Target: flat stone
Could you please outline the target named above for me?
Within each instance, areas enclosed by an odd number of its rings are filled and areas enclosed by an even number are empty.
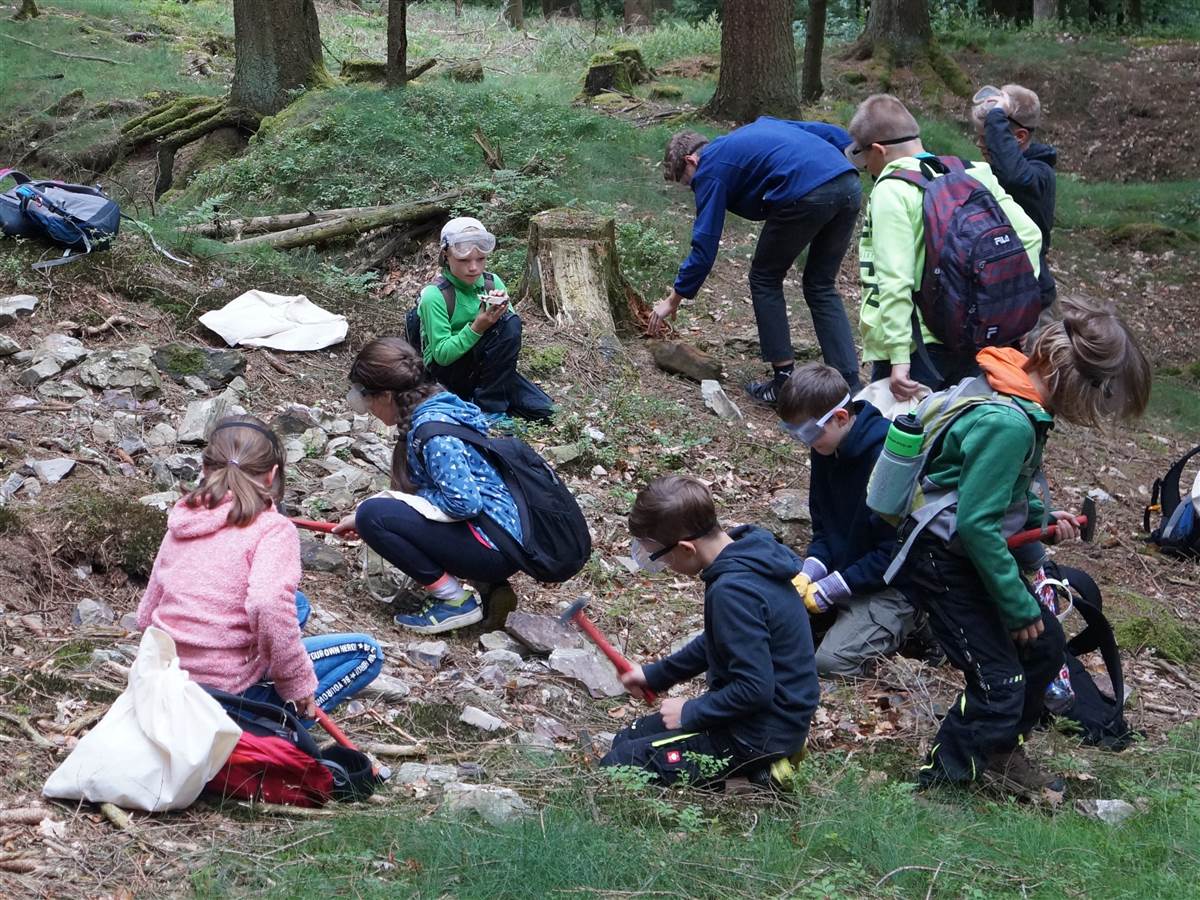
[[[519,745],[541,751],[555,751],[557,748],[553,740],[545,736],[530,732],[521,731],[516,734],[516,740]]]
[[[144,505],[162,510],[169,510],[181,498],[182,494],[179,491],[171,490],[146,495],[138,498],[138,502]]]
[[[1138,806],[1124,800],[1088,799],[1082,799],[1075,802],[1075,807],[1078,812],[1086,817],[1098,820],[1113,826],[1121,824],[1139,812]]]
[[[284,440],[283,445],[287,465],[292,465],[304,459],[306,455],[306,449],[303,443],[298,439],[293,437]]]
[[[176,429],[167,423],[161,422],[156,424],[145,432],[144,439],[147,446],[155,449],[173,446],[177,441],[178,435]]]
[[[371,441],[361,440],[352,445],[350,449],[351,455],[368,463],[383,473],[390,475],[391,469],[392,450],[376,440]]]
[[[60,381],[47,381],[39,385],[36,390],[38,396],[46,399],[72,403],[91,396],[89,391],[73,381],[64,380]]]
[[[9,475],[0,486],[0,501],[6,501],[12,497],[21,488],[25,481],[25,476],[15,472]]]
[[[498,650],[505,650],[521,655],[527,652],[527,648],[505,631],[493,631],[482,634],[480,638],[480,645],[485,651]]]
[[[4,409],[18,411],[22,409],[39,405],[39,401],[34,398],[22,395],[13,395],[6,400]]]
[[[93,626],[104,626],[113,624],[116,620],[116,616],[112,608],[98,599],[87,598],[79,602],[72,613],[71,621],[76,627]]]
[[[233,391],[227,389],[216,397],[189,402],[177,432],[177,440],[182,443],[198,444],[206,442],[209,433],[218,420],[234,412],[237,407],[238,397]]]
[[[31,315],[38,305],[38,300],[36,296],[23,294],[0,297],[0,326],[11,324],[19,317],[23,317]]]
[[[364,470],[352,465],[343,463],[338,471],[323,478],[321,484],[323,490],[328,491],[346,490],[352,492],[364,490],[371,485],[371,475]]]
[[[569,444],[559,445],[548,448],[547,453],[556,465],[562,465],[573,461],[581,456],[583,452],[582,447],[577,443],[567,443]]]
[[[550,654],[549,663],[552,669],[584,685],[592,697],[597,698],[624,696],[626,692],[610,662],[603,658],[594,650],[590,649],[557,649]]]
[[[46,460],[34,460],[31,464],[35,474],[40,481],[45,484],[56,484],[69,474],[75,468],[76,460],[67,458],[58,458]]]
[[[144,344],[125,350],[100,351],[93,354],[79,366],[78,377],[82,383],[98,389],[127,390],[139,401],[161,392],[161,380],[151,360],[151,349]]]
[[[508,673],[520,668],[524,660],[519,654],[507,649],[498,648],[485,652],[481,657],[481,662],[490,666],[497,666]]]
[[[312,408],[299,404],[292,404],[272,419],[270,424],[273,430],[279,435],[299,435],[311,428],[319,427],[320,423]]]
[[[459,721],[484,731],[491,732],[505,728],[506,724],[500,719],[474,706],[466,706],[460,716]]]
[[[342,436],[347,435],[351,432],[351,422],[345,419],[339,418],[331,421],[326,428],[329,434]]]
[[[135,632],[139,630],[137,614],[133,612],[129,612],[122,615],[118,621],[118,626],[128,632]]]
[[[535,716],[534,721],[533,733],[541,737],[554,741],[568,741],[574,739],[575,735],[569,728],[554,718],[546,716]]]
[[[347,571],[347,565],[343,553],[337,548],[321,541],[315,540],[300,540],[302,569],[309,571],[333,573],[343,573]]]
[[[776,491],[769,503],[770,511],[780,520],[786,522],[811,522],[811,517],[809,512],[808,497],[803,491],[789,489]]]
[[[1090,489],[1087,493],[1088,497],[1097,503],[1112,502],[1113,496],[1100,487]]]
[[[51,358],[43,358],[38,360],[22,371],[16,377],[17,383],[28,389],[34,388],[43,382],[59,374],[62,370],[61,365],[55,360]]]
[[[560,622],[557,617],[515,611],[506,616],[505,629],[508,633],[535,653],[542,655],[546,655],[557,649],[577,649],[585,647],[583,639],[575,629]]]
[[[191,384],[193,379],[199,380],[202,389],[220,389],[245,372],[247,361],[241,352],[230,349],[216,349],[178,343],[172,343],[155,348],[151,358],[157,369],[178,384]]]
[[[719,382],[721,375],[721,365],[715,358],[684,342],[664,341],[653,344],[652,356],[655,363],[659,368],[666,372],[683,376],[700,383],[711,380]]]
[[[401,785],[414,785],[422,783],[432,785],[447,784],[458,780],[457,770],[454,766],[440,765],[411,762],[404,762],[392,776]]]
[[[490,825],[499,825],[530,814],[532,810],[513,789],[492,785],[471,785],[458,782],[446,783],[443,789],[443,809],[452,814],[475,813]]]
[[[365,698],[375,698],[388,702],[401,700],[407,697],[411,692],[409,685],[397,678],[386,674],[379,674],[360,694]]]
[[[415,662],[434,669],[439,668],[449,648],[445,641],[427,641],[409,644],[406,650],[408,657]]]
[[[301,442],[305,445],[306,451],[306,455],[315,455],[324,452],[328,443],[328,436],[323,429],[319,427],[306,430],[300,437]]]
[[[726,394],[718,382],[714,380],[706,380],[701,383],[702,397],[706,406],[722,419],[733,421],[743,421],[744,417],[740,409]]]
[[[0,335],[0,358],[5,358],[11,356],[20,352],[22,348],[18,342],[7,335]]]

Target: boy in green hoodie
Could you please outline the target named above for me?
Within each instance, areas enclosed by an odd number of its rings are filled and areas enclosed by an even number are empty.
[[[938,390],[977,370],[950,356],[917,315],[922,341],[937,372],[930,370],[921,357],[914,358],[913,293],[920,287],[925,261],[925,238],[922,189],[889,175],[899,169],[920,170],[920,158],[932,156],[922,146],[919,125],[900,100],[890,95],[876,94],[861,103],[848,128],[854,142],[846,148],[846,156],[876,180],[869,199],[859,249],[862,302],[860,313],[864,362],[872,365],[871,381],[888,378],[893,395],[901,401],[921,394],[923,385]],[[1040,270],[1041,234],[1037,226],[1000,185],[987,163],[972,162],[968,173],[993,193],[1021,240],[1036,275]]]
[[[965,674],[965,690],[946,714],[919,778],[922,785],[972,782],[987,775],[1014,792],[1033,794],[1053,781],[1029,762],[1023,751],[1025,737],[1042,716],[1044,692],[1061,667],[1065,638],[1057,618],[1041,606],[1022,576],[1005,540],[1016,531],[1042,524],[1042,507],[1030,494],[1031,480],[1040,467],[1045,443],[1056,417],[1081,425],[1097,425],[1106,419],[1140,416],[1149,400],[1150,367],[1124,323],[1105,307],[1064,303],[1065,318],[1041,332],[1028,358],[1012,348],[985,348],[977,358],[995,398],[962,411],[943,434],[925,470],[925,506],[950,501],[934,519],[920,526],[911,517],[899,529],[903,541],[901,578],[909,595],[926,609],[932,630],[951,663]],[[1074,538],[1079,532],[1069,512],[1055,512],[1058,540]]]

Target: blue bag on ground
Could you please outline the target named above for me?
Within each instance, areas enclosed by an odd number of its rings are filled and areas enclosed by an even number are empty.
[[[0,180],[10,177],[17,183],[15,187],[0,195],[0,230],[5,236],[47,239],[67,250],[62,258],[36,263],[33,268],[42,269],[70,262],[95,250],[107,249],[118,233],[121,215],[118,204],[96,187],[48,180],[35,181],[22,173],[9,169],[0,169]]]

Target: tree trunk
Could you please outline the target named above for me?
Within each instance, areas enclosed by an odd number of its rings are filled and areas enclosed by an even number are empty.
[[[1058,18],[1058,0],[1034,0],[1033,5],[1033,17],[1034,21],[1046,21]]]
[[[523,0],[506,0],[504,8],[504,20],[514,29],[520,30],[524,28],[524,5]]]
[[[819,99],[823,92],[823,85],[821,75],[821,68],[826,22],[827,0],[810,0],[807,16],[801,87],[801,97],[803,101],[811,103]]]
[[[556,15],[580,17],[581,13],[581,5],[579,0],[541,0],[541,5],[543,17],[548,19]]]
[[[717,90],[705,111],[711,116],[745,122],[767,112],[786,116],[796,114],[800,107],[796,84],[796,66],[794,42],[791,26],[792,0],[739,0],[725,5],[721,44],[721,64]]]
[[[1138,29],[1142,28],[1143,20],[1142,0],[1124,0],[1124,9],[1126,24]]]
[[[653,0],[624,0],[624,26],[629,27],[645,27],[650,25],[653,8]]]
[[[41,14],[36,5],[35,0],[22,0],[21,9],[13,16],[13,20],[20,21],[38,17]]]
[[[406,28],[407,0],[388,0],[387,35],[387,55],[386,78],[388,85],[394,87],[403,85],[408,81],[407,58],[407,33]]]
[[[869,8],[867,23],[861,36],[845,55],[845,59],[858,60],[874,59],[884,70],[881,80],[885,85],[890,82],[890,71],[896,67],[910,66],[918,76],[934,81],[938,78],[954,93],[963,97],[970,97],[973,87],[966,74],[954,60],[942,51],[933,38],[927,0],[873,0]]]
[[[235,40],[236,64],[231,90],[231,105],[270,115],[284,108],[293,98],[293,92],[330,84],[330,78],[324,67],[318,20],[313,0],[234,0]]]
[[[464,0],[455,0],[454,4],[455,10],[455,18],[461,17],[463,9],[464,4]]]
[[[594,335],[614,335],[618,328],[632,329],[644,310],[644,301],[622,276],[617,256],[614,218],[577,209],[558,208],[539,213],[531,218],[525,268],[517,294],[518,303],[528,298],[559,326],[581,326]]]
[[[984,4],[984,10],[986,14],[1013,21],[1026,21],[1031,17],[1033,0],[987,0]]]

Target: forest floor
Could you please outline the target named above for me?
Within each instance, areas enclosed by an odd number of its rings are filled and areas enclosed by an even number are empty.
[[[311,630],[373,632],[384,644],[386,674],[408,685],[407,697],[365,698],[337,715],[355,739],[424,745],[423,763],[481,766],[486,783],[515,789],[532,812],[500,827],[447,816],[432,778],[393,779],[370,804],[286,817],[247,805],[203,800],[184,812],[142,816],[120,829],[91,805],[47,804],[40,824],[0,823],[0,889],[8,896],[314,895],[504,897],[533,896],[1191,896],[1200,842],[1200,569],[1150,550],[1141,525],[1150,485],[1200,434],[1199,185],[1186,150],[1197,126],[1179,97],[1197,94],[1196,43],[978,32],[950,44],[974,79],[1035,85],[1048,109],[1044,138],[1060,147],[1060,212],[1052,260],[1062,293],[1111,300],[1134,326],[1157,370],[1151,410],[1142,422],[1106,432],[1056,426],[1045,468],[1057,506],[1075,508],[1091,490],[1103,492],[1096,541],[1057,548],[1055,558],[1094,575],[1122,643],[1130,720],[1146,737],[1118,756],[1087,748],[1059,729],[1036,734],[1030,752],[1069,778],[1067,797],[1026,806],[982,793],[912,793],[914,771],[959,683],[955,671],[896,658],[867,682],[825,685],[795,793],[736,797],[657,788],[595,768],[606,738],[641,713],[628,697],[596,699],[534,658],[499,676],[482,656],[479,630],[447,635],[445,655],[432,667],[360,578],[362,548],[330,540],[333,572],[306,571],[302,587],[318,609]],[[323,447],[344,417],[358,442],[371,432],[344,409],[347,370],[356,351],[374,335],[397,332],[414,295],[436,270],[431,247],[417,248],[377,276],[355,272],[365,246],[239,256],[174,230],[226,210],[250,214],[385,202],[491,180],[492,199],[464,209],[507,225],[491,267],[514,282],[524,258],[524,218],[532,208],[565,201],[617,216],[625,272],[651,302],[665,292],[687,247],[692,197],[663,185],[657,165],[669,126],[652,120],[664,107],[643,95],[613,111],[571,105],[584,59],[615,38],[586,24],[532,25],[526,37],[503,31],[480,9],[456,21],[444,3],[410,9],[411,58],[484,59],[486,83],[451,86],[435,70],[397,98],[372,87],[344,86],[303,98],[232,160],[207,167],[154,204],[152,158],[136,155],[104,179],[130,210],[195,263],[186,270],[157,255],[133,228],[109,251],[41,277],[28,268],[45,250],[26,242],[0,250],[0,295],[36,294],[37,312],[0,330],[20,348],[119,316],[129,322],[82,338],[89,353],[174,343],[220,346],[195,317],[252,288],[301,294],[350,318],[350,338],[324,352],[283,355],[245,349],[243,406],[268,420],[301,405],[325,433],[288,472],[288,505],[318,519],[339,517],[347,498],[323,487]],[[39,788],[87,725],[120,692],[137,637],[118,623],[137,606],[162,516],[135,501],[178,483],[194,445],[134,447],[158,423],[178,425],[186,405],[216,394],[168,380],[149,402],[71,393],[71,370],[31,390],[11,363],[0,368],[0,483],[21,483],[0,509],[0,787],[4,808],[43,808]],[[731,220],[712,277],[679,317],[676,336],[716,356],[745,423],[729,423],[706,411],[697,385],[657,370],[648,340],[629,334],[614,360],[525,308],[524,365],[561,406],[554,424],[523,433],[534,446],[579,451],[559,467],[584,507],[594,534],[594,558],[575,580],[553,589],[516,578],[521,610],[552,614],[585,592],[600,628],[634,660],[657,658],[703,625],[699,582],[627,571],[625,517],[639,483],[671,470],[709,481],[724,523],[759,522],[803,550],[809,525],[777,518],[770,503],[780,491],[806,491],[807,455],[776,428],[774,413],[745,400],[739,385],[762,373],[746,281],[756,228]],[[44,18],[17,26],[0,3],[0,34],[119,61],[99,70],[6,42],[0,62],[0,122],[51,121],[37,142],[0,130],[3,150],[39,174],[115,130],[131,110],[91,118],[40,113],[75,87],[93,104],[136,99],[152,89],[220,95],[232,71],[229,16],[220,3],[43,2]],[[634,38],[693,107],[713,90],[718,29],[671,26]],[[972,155],[963,104],[924,93],[900,74],[891,88],[915,104],[930,149]],[[319,3],[330,55],[380,55],[383,21],[349,3]],[[863,94],[830,47],[826,96],[812,115],[844,123]],[[507,181],[490,175],[469,135],[477,124],[500,141],[512,169],[539,158],[542,173]],[[817,355],[797,272],[787,285],[798,355]],[[1128,800],[1136,815],[1115,827],[1089,817],[1085,800]],[[30,461],[71,458],[75,470],[58,484],[33,478]],[[465,705],[481,706],[504,723],[489,735],[458,720]],[[81,601],[102,599],[118,622],[72,624]],[[857,264],[849,256],[838,281],[852,318],[858,305]]]

